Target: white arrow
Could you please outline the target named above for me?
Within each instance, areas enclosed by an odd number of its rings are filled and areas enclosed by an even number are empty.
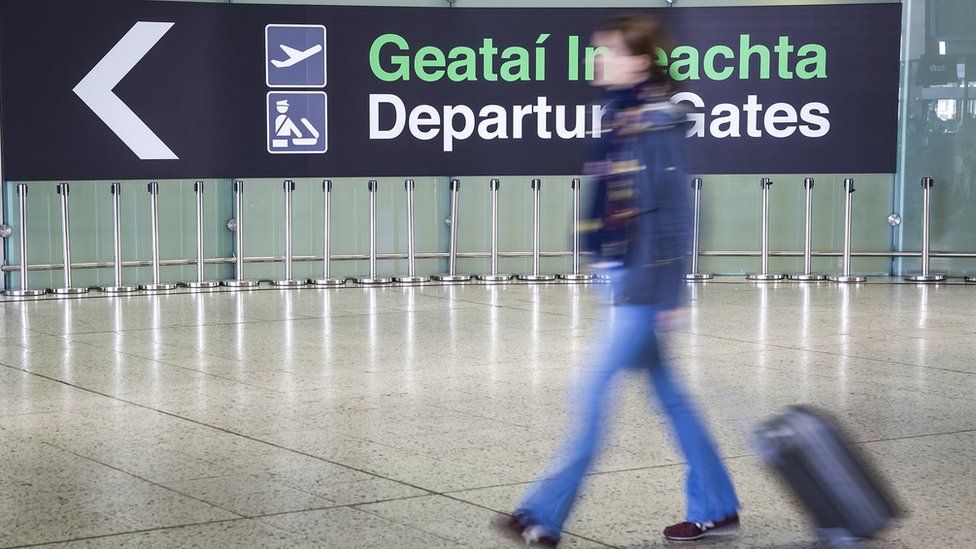
[[[141,160],[171,160],[179,158],[158,137],[113,91],[118,84],[172,27],[175,23],[157,22],[137,22],[130,30],[77,85],[73,91]]]

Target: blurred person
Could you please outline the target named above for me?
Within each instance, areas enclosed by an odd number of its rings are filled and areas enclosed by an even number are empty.
[[[691,235],[690,181],[683,170],[681,151],[688,115],[668,100],[673,91],[666,69],[655,63],[657,47],[665,47],[663,26],[648,15],[619,16],[603,24],[594,34],[593,44],[607,48],[605,55],[598,55],[594,84],[607,89],[608,123],[588,157],[586,172],[596,179],[592,218],[588,221],[587,246],[598,258],[594,265],[609,269],[614,298],[602,355],[584,368],[573,401],[576,424],[567,426],[561,450],[521,500],[504,528],[529,543],[556,546],[585,476],[601,446],[610,406],[612,381],[621,370],[635,370],[648,377],[687,462],[685,521],[664,528],[667,539],[686,541],[737,528],[739,503],[733,484],[702,421],[671,371],[657,333],[675,320],[681,308]]]

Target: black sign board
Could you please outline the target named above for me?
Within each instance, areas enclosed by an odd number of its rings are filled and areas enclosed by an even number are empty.
[[[578,174],[587,142],[602,123],[595,89],[587,85],[596,51],[587,50],[592,29],[619,9],[474,9],[212,4],[126,0],[6,0],[0,4],[0,89],[5,175],[8,180],[508,174]],[[672,26],[675,45],[658,56],[682,87],[675,99],[690,107],[694,123],[689,140],[689,169],[699,173],[883,173],[895,171],[901,5],[893,3],[856,5],[646,9]]]
[[[961,63],[965,64],[965,59],[954,56],[932,55],[923,55],[919,62],[916,80],[916,84],[923,86],[945,85],[959,82],[961,79],[958,66]]]

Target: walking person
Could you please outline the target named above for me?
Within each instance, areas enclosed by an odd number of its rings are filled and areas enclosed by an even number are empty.
[[[613,378],[623,370],[635,370],[648,377],[687,463],[685,520],[663,529],[667,539],[686,541],[737,528],[739,503],[730,478],[703,423],[671,371],[658,334],[680,311],[691,236],[689,181],[683,170],[681,151],[688,116],[668,101],[672,91],[666,69],[655,64],[658,46],[664,47],[662,26],[652,17],[638,15],[617,17],[602,25],[594,35],[594,43],[607,49],[597,59],[595,84],[608,89],[608,126],[604,129],[586,170],[597,179],[587,244],[609,270],[613,291],[613,308],[603,354],[586,368],[578,384],[578,396],[573,400],[577,425],[567,427],[561,451],[523,497],[505,528],[530,543],[556,546],[584,478],[598,452],[606,426]]]

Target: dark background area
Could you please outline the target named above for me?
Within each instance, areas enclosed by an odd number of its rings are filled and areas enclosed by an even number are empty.
[[[368,97],[372,92],[397,94],[410,110],[417,105],[467,104],[477,113],[485,104],[534,104],[538,95],[569,108],[595,100],[594,90],[582,82],[567,82],[567,36],[576,34],[586,38],[598,23],[621,9],[465,9],[207,4],[110,0],[62,1],[14,0],[0,3],[0,87],[5,175],[7,180],[196,178],[498,174],[578,174],[585,140],[537,139],[534,116],[526,119],[523,139],[483,141],[476,137],[455,143],[455,152],[443,153],[441,139],[418,141],[406,130],[397,140],[369,141]],[[753,79],[685,82],[682,89],[700,94],[708,110],[720,103],[743,104],[752,93],[766,106],[783,101],[799,109],[811,100],[829,104],[831,131],[825,138],[809,139],[797,133],[789,138],[689,139],[689,170],[698,173],[892,173],[896,162],[900,4],[820,6],[659,9],[641,10],[669,18],[678,44],[695,46],[701,55],[712,45],[725,44],[737,52],[740,33],[751,33],[753,44],[775,45],[780,35],[788,35],[794,47],[817,42],[828,49],[827,80],[778,80],[772,55],[772,79]],[[323,155],[270,155],[266,149],[264,25],[271,23],[322,23],[328,30],[329,151]],[[532,50],[539,33],[548,33],[546,82],[522,82],[381,82],[370,71],[369,52],[373,39],[385,33],[401,34],[415,51],[424,45],[478,47],[487,36],[501,49],[514,44]],[[140,161],[71,90],[137,21],[170,21],[176,24],[118,86],[115,91],[180,158],[174,161]]]

